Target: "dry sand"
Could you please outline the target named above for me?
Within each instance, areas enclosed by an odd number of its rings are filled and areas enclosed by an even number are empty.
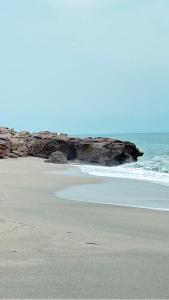
[[[0,160],[0,298],[88,298],[169,298],[169,213],[157,211],[79,202],[62,200],[54,197],[54,192],[64,187],[75,184],[99,183],[102,179],[86,177],[55,175],[48,174],[47,171],[62,170],[69,167],[46,164],[41,159],[33,158]]]

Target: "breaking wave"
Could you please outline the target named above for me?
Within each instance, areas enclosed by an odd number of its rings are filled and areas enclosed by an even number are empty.
[[[120,178],[124,178],[147,181],[169,186],[169,157],[159,156],[157,156],[153,158],[152,159],[143,161],[139,161],[135,163],[126,164],[118,166],[112,167],[97,166],[89,165],[79,165],[80,170],[91,175],[97,176],[108,177]]]

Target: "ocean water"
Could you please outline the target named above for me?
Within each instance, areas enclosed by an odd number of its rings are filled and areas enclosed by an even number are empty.
[[[139,158],[137,162],[122,165],[113,167],[107,167],[88,165],[78,165],[82,172],[87,173],[91,175],[107,177],[124,178],[142,180],[156,183],[169,186],[169,133],[139,133],[137,134],[123,134],[103,135],[99,135],[107,137],[134,142],[140,150],[144,152],[143,156]],[[95,136],[100,136],[98,135],[92,135]]]
[[[139,158],[140,159],[136,162],[113,167],[106,167],[91,165],[72,165],[72,168],[64,172],[64,176],[74,176],[87,175],[102,176],[104,180],[102,182],[94,184],[70,186],[56,193],[56,196],[64,199],[71,200],[95,203],[116,205],[165,211],[169,212],[169,133],[152,133],[150,134],[133,134],[105,135],[109,137],[133,142],[144,152],[144,156]],[[124,178],[121,180],[118,178]]]

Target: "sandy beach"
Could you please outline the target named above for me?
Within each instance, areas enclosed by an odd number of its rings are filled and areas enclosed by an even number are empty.
[[[50,171],[69,170],[69,166],[49,164],[38,158],[0,160],[0,290],[0,298],[65,298],[69,299],[83,298],[87,299],[92,298],[169,298],[169,212],[164,212],[152,210],[131,208],[119,206],[95,204],[60,199],[55,197],[54,193],[72,185],[102,183],[102,178],[83,176],[65,176],[60,173],[53,175]]]

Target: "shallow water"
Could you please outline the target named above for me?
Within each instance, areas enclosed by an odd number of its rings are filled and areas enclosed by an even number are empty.
[[[107,178],[102,180],[104,182],[97,184],[93,184],[72,186],[64,189],[56,193],[56,196],[64,199],[71,200],[88,202],[95,203],[109,204],[143,208],[161,210],[165,211],[169,211],[169,186],[165,186],[149,182],[145,182],[140,180],[123,179],[113,178]],[[74,166],[61,174],[67,176],[72,176],[72,172],[79,176],[79,168]]]

